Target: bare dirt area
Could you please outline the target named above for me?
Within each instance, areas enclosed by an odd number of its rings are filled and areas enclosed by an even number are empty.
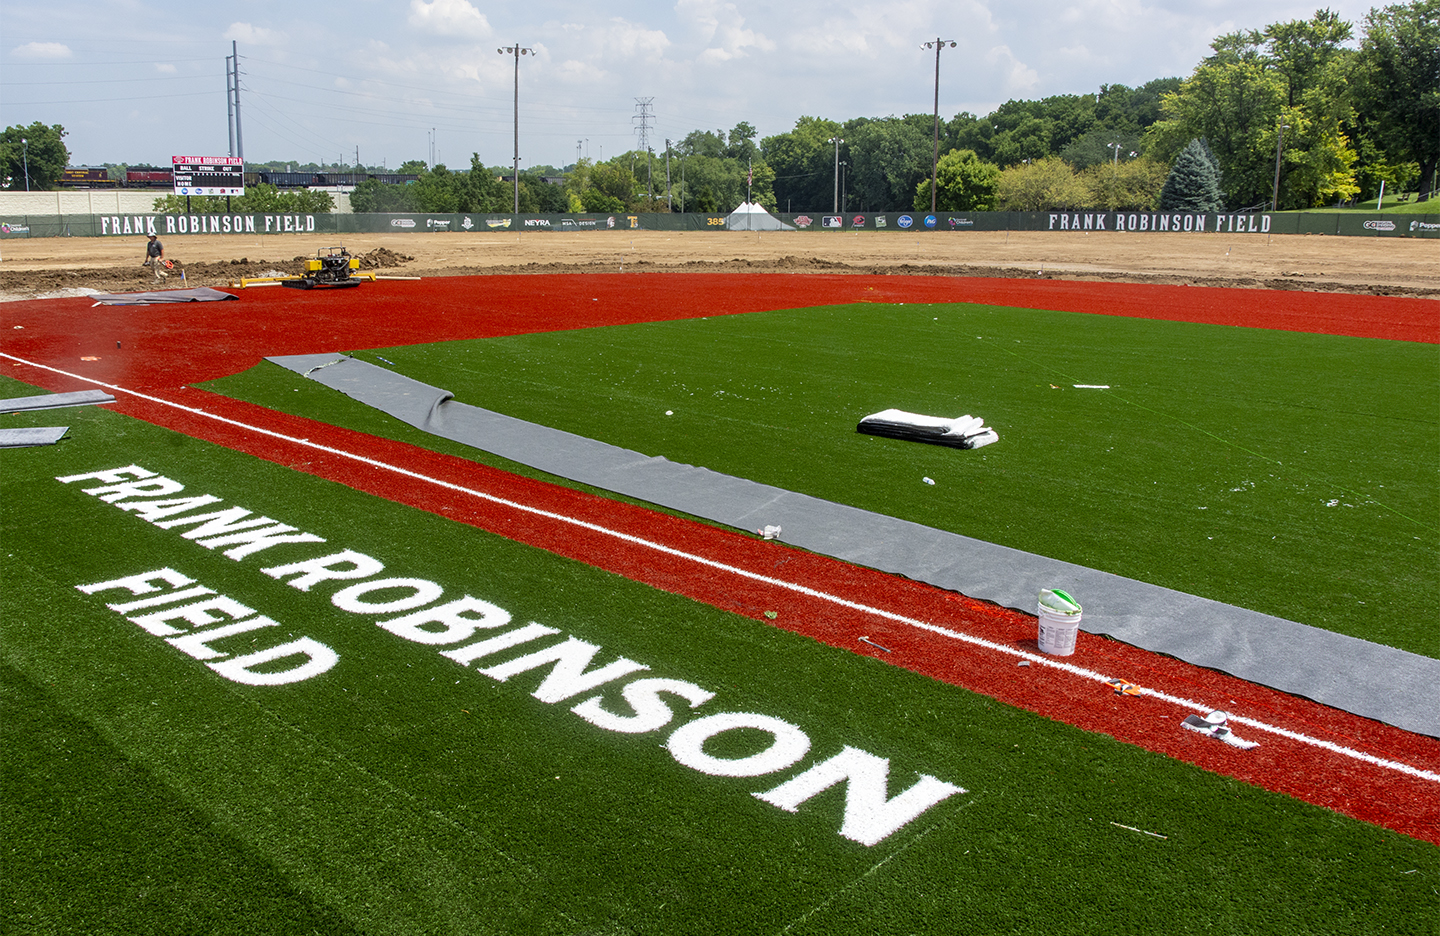
[[[1440,248],[1421,239],[1239,234],[1172,234],[1057,232],[605,232],[356,234],[337,239],[369,269],[382,275],[435,276],[609,272],[795,272],[1048,278],[1340,292],[1440,298]],[[146,239],[140,238],[45,238],[5,240],[0,246],[0,300],[105,292],[131,292],[152,288],[152,275],[142,264]],[[245,277],[298,273],[304,259],[338,243],[335,235],[196,235],[166,238],[166,257],[176,264],[165,286],[226,286]]]

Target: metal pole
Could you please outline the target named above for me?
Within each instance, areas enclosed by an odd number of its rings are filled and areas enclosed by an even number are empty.
[[[932,196],[931,211],[932,215],[936,212],[938,191],[938,95],[940,60],[940,52],[943,45],[942,41],[937,36],[936,45],[934,102],[934,146],[932,162],[932,183],[931,192]]]
[[[234,59],[235,111],[236,157],[243,159],[243,137],[241,117],[241,108],[239,78],[238,43],[232,40],[232,51]]]
[[[843,139],[836,137],[829,140],[834,145],[835,151],[834,190],[832,210],[832,214],[839,214],[839,160],[838,155],[839,145],[843,144]]]
[[[518,72],[520,53],[518,42],[514,49],[514,159],[513,163],[514,185],[514,213],[518,215],[519,191],[518,162]]]
[[[28,174],[28,139],[22,137],[22,155],[26,187],[26,191],[30,192],[30,182]]]
[[[1280,179],[1281,158],[1283,139],[1283,131],[1289,127],[1281,122],[1277,139],[1276,160],[1275,167],[1274,184],[1272,198],[1272,212],[1278,211],[1278,187]]]
[[[234,99],[233,86],[232,58],[226,56],[226,89],[227,111],[227,127],[229,138],[229,145],[228,156],[235,157]]]
[[[669,139],[666,139],[666,181],[667,203],[667,211],[673,212],[673,194],[671,189],[670,168],[671,143]]]

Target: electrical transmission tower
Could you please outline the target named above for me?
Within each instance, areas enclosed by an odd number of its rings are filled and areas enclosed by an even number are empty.
[[[645,152],[647,157],[647,199],[653,198],[653,187],[650,183],[651,176],[649,164],[650,147],[649,142],[651,127],[654,120],[653,107],[654,97],[635,98],[637,114],[632,118],[639,141],[639,148]]]

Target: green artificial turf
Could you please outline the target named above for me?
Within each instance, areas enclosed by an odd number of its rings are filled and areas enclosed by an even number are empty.
[[[15,932],[628,933],[1428,933],[1439,909],[1440,849],[888,666],[440,518],[92,407],[64,412],[71,436],[58,446],[1,452],[0,677],[6,712],[3,918]],[[803,727],[812,753],[790,771],[752,779],[709,776],[678,764],[663,745],[674,725],[639,736],[606,732],[533,697],[541,672],[496,682],[333,605],[334,582],[301,592],[259,570],[346,548],[383,560],[386,574],[439,582],[449,598],[466,593],[603,647],[596,666],[622,655],[717,693],[700,712],[760,712]],[[75,586],[168,566],[276,619],[285,635],[310,636],[341,654],[333,670],[291,686],[247,686],[228,681],[106,607],[115,593],[82,594]],[[247,508],[327,539],[274,547],[237,560],[151,524],[55,477],[134,463],[186,484],[186,491]],[[788,814],[752,797],[847,744],[891,759],[891,796],[925,772],[967,788],[871,848],[838,836],[844,796],[837,787]],[[245,633],[215,644],[224,653],[245,653],[259,638]],[[6,417],[7,425],[56,424],[55,412]]]
[[[451,391],[464,402],[623,446],[1176,589],[1430,656],[1440,656],[1440,633],[1423,614],[1440,585],[1440,359],[1432,345],[965,304],[817,308],[386,349],[357,355]],[[428,436],[276,366],[267,364],[206,387],[281,409],[514,468],[502,460]],[[858,435],[860,417],[891,407],[933,415],[978,414],[999,432],[1000,442],[975,452]]]

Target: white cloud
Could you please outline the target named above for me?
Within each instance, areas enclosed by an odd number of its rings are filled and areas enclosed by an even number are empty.
[[[11,54],[17,58],[32,60],[54,60],[67,59],[73,57],[73,52],[68,46],[62,43],[50,42],[31,42],[14,48]]]
[[[467,0],[411,0],[408,24],[422,31],[443,36],[468,39],[485,39],[492,35],[493,31],[486,17]]]
[[[156,63],[155,65],[156,71],[165,74],[174,74],[178,71],[174,64],[164,63]]]
[[[1032,92],[1039,84],[1039,75],[1035,70],[1018,59],[1007,45],[999,45],[989,50],[986,56],[986,62],[995,69],[1001,79],[1000,87],[1003,92],[1011,96],[1025,95]]]
[[[222,38],[251,45],[271,46],[283,44],[286,38],[284,33],[242,22],[231,23]]]
[[[683,19],[688,19],[694,28],[702,37],[707,47],[699,56],[701,61],[716,63],[746,57],[749,50],[774,51],[776,44],[763,34],[745,26],[745,19],[739,12],[735,4],[716,0],[679,0],[675,8],[677,15]]]

